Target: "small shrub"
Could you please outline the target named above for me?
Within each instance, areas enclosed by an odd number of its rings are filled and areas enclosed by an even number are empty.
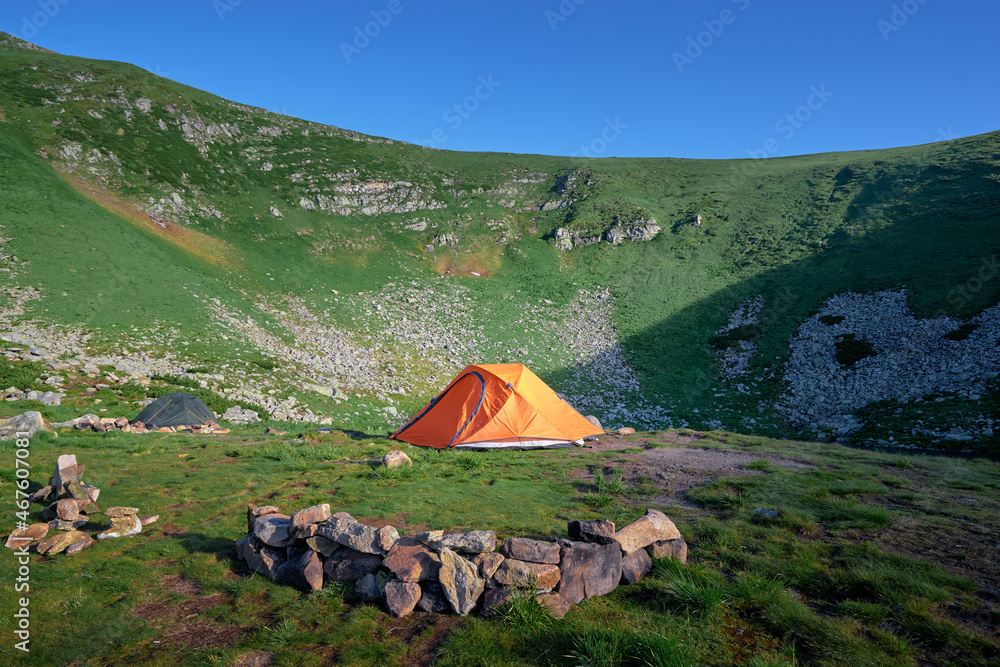
[[[843,366],[851,367],[861,360],[876,354],[874,346],[869,341],[857,339],[856,334],[850,333],[839,336],[835,344],[837,350],[835,356],[836,360]]]
[[[761,458],[744,465],[743,468],[749,470],[753,470],[770,471],[774,470],[774,466],[770,460],[763,458]]]

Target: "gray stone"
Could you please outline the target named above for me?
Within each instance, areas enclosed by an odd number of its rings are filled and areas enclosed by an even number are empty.
[[[438,581],[424,581],[419,584],[422,592],[418,605],[424,611],[435,613],[442,613],[450,611],[451,607],[445,594],[444,589]]]
[[[290,525],[290,518],[282,514],[268,514],[255,519],[253,534],[263,543],[276,548],[284,547],[294,542],[294,536],[291,532]]]
[[[53,492],[53,486],[47,485],[29,495],[27,499],[30,503],[44,502]]]
[[[304,526],[310,524],[319,524],[325,522],[331,517],[330,504],[324,503],[295,512],[290,519],[290,525],[292,530],[297,530],[300,526]]]
[[[557,591],[569,604],[576,604],[583,599],[607,594],[616,589],[622,575],[622,553],[618,544],[603,545],[590,543],[571,542],[562,540],[561,578]]]
[[[25,438],[32,438],[40,431],[56,433],[51,423],[42,417],[41,413],[36,411],[29,411],[10,418],[0,419],[0,440],[20,437]]]
[[[668,558],[673,559],[685,564],[687,560],[687,545],[683,537],[675,538],[677,539],[656,542],[646,547],[648,553],[653,559]]]
[[[483,600],[483,606],[480,615],[486,618],[495,616],[498,612],[500,607],[522,594],[518,589],[507,586],[501,586],[486,591]]]
[[[370,574],[374,574],[382,563],[382,558],[378,555],[359,552],[349,548],[343,548],[330,556],[323,565],[325,581],[330,582],[336,582],[340,583],[357,581]]]
[[[368,574],[356,581],[355,589],[358,596],[362,602],[372,602],[379,601],[382,597],[382,589],[380,589],[379,584],[374,574]]]
[[[271,547],[251,536],[244,547],[244,556],[250,570],[261,574],[272,580],[276,580],[278,569],[286,560],[286,550],[282,549]]]
[[[504,541],[500,548],[500,553],[509,559],[538,563],[558,564],[560,560],[560,546],[553,542],[547,542],[525,538],[511,538]]]
[[[392,546],[399,538],[398,532],[393,526],[385,526],[381,528],[370,527],[350,519],[331,517],[321,529],[318,534],[357,551],[373,554],[385,555]]]
[[[591,543],[604,544],[610,544],[616,541],[614,537],[616,531],[615,524],[609,520],[601,519],[603,520],[581,521],[572,521],[568,522],[568,533],[571,540]]]
[[[322,588],[324,581],[324,569],[323,564],[316,552],[310,549],[304,549],[294,557],[291,557],[277,568],[276,575],[278,580],[306,592],[318,590]]]
[[[474,609],[485,589],[485,582],[477,573],[478,568],[448,548],[443,548],[440,553],[441,560],[440,581],[446,596],[453,610],[461,616],[465,616]]]
[[[319,553],[325,558],[329,558],[340,549],[346,548],[333,541],[319,535],[309,537],[305,540],[309,548]]]
[[[65,520],[57,518],[49,521],[48,525],[52,530],[67,531],[77,530],[87,525],[88,519],[84,517],[79,519],[71,520]]]
[[[494,551],[496,547],[496,536],[494,531],[471,531],[464,533],[445,534],[441,531],[432,531],[419,534],[415,538],[423,542],[436,551],[448,548],[457,552],[469,554],[486,553]]]

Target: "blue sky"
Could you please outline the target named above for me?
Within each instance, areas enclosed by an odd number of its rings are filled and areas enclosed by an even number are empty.
[[[61,53],[127,62],[236,101],[371,134],[449,149],[568,155],[717,158],[777,156],[919,144],[1000,129],[1000,4],[992,0],[703,0],[694,1],[506,0],[497,2],[408,0],[271,1],[257,0],[6,0],[0,8],[0,29]]]

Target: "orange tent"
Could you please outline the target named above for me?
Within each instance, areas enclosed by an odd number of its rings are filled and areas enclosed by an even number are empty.
[[[522,364],[469,365],[435,398],[391,437],[414,445],[438,448],[466,448],[473,449],[565,447],[588,436],[604,433],[563,400],[539,378]]]

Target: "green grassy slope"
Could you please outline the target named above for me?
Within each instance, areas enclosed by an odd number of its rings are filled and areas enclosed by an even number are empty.
[[[572,303],[581,292],[609,288],[614,299],[612,322],[640,382],[640,391],[614,397],[631,405],[644,401],[669,411],[671,422],[699,424],[711,418],[735,427],[781,391],[779,366],[788,354],[788,337],[833,294],[905,287],[918,316],[945,314],[968,317],[1000,301],[1000,280],[987,281],[964,299],[954,295],[1000,247],[1000,133],[917,147],[761,160],[594,159],[435,151],[246,108],[121,63],[99,62],[24,49],[5,36],[0,41],[0,160],[3,166],[1,223],[11,238],[6,250],[31,263],[18,267],[17,283],[42,287],[44,298],[28,303],[29,313],[57,323],[98,329],[95,345],[110,344],[149,327],[149,319],[175,323],[193,364],[231,356],[205,301],[216,298],[240,318],[252,317],[281,340],[291,341],[288,329],[253,305],[294,295],[317,317],[363,339],[390,325],[364,316],[364,305],[405,285],[460,290],[463,315],[483,332],[474,359],[437,350],[433,359],[443,378],[468,361],[526,361],[559,390],[589,371],[603,373],[600,358],[584,369],[556,333],[525,334],[522,321],[544,319]],[[711,339],[741,302],[759,295],[766,297],[753,369],[760,394],[738,394],[720,380]],[[157,218],[215,239],[226,248],[224,262],[101,208],[68,186],[53,166],[132,207],[167,201]],[[649,243],[597,244],[564,254],[554,250],[553,233],[559,227],[598,232],[640,214],[653,216],[664,230]],[[397,401],[401,410],[413,409],[430,396],[439,379],[426,380],[406,343],[391,336],[371,345],[417,378],[417,392]],[[355,197],[345,215],[303,209],[319,195]],[[377,203],[383,191],[395,198],[382,210],[364,212],[358,196]],[[761,431],[781,429],[781,419],[764,413]],[[542,212],[540,203],[560,200],[567,206]],[[598,406],[587,406],[600,417],[621,421]],[[577,176],[575,190],[563,192],[566,176]],[[666,421],[636,419],[638,425],[663,426]],[[360,196],[344,190],[368,186]],[[174,195],[185,203],[171,210]]]

